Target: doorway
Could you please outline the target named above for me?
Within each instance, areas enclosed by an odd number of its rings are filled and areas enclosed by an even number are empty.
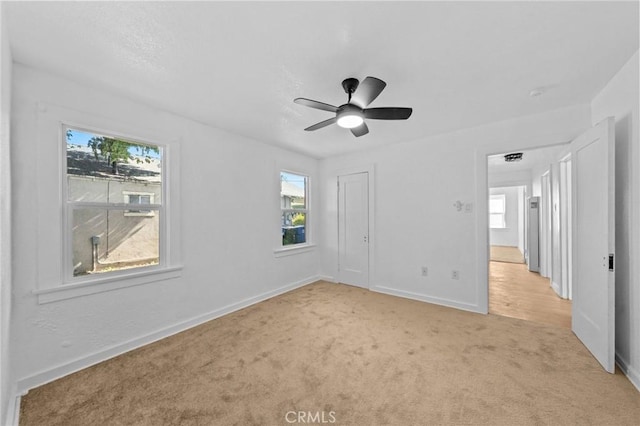
[[[505,153],[488,156],[489,236],[490,252],[488,270],[489,298],[488,313],[571,328],[571,306],[570,295],[563,290],[570,287],[570,278],[567,274],[569,248],[566,243],[571,231],[566,230],[570,199],[566,192],[570,187],[570,180],[566,179],[567,165],[561,166],[560,159],[568,160],[565,152],[568,146],[555,146],[523,151],[522,160],[517,162],[505,162]],[[561,169],[565,175],[562,179]],[[503,251],[510,255],[504,256]]]

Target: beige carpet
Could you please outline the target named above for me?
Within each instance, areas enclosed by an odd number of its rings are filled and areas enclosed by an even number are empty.
[[[525,263],[525,259],[520,251],[517,247],[505,246],[496,246],[492,245],[490,248],[490,260],[492,261],[512,263]]]
[[[287,425],[287,412],[304,412],[304,420],[323,418],[339,425],[543,425],[637,425],[640,418],[640,395],[622,374],[607,375],[569,330],[499,316],[474,314],[380,294],[353,287],[319,282],[213,321],[30,391],[22,400],[20,425]]]

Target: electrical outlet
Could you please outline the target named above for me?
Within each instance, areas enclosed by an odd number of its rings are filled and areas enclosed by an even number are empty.
[[[452,270],[451,277],[452,279],[457,280],[459,279],[459,271],[457,270]]]
[[[425,266],[424,265],[421,269],[422,276],[427,276],[428,274],[428,268]]]

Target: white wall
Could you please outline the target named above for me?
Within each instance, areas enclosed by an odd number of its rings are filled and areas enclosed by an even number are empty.
[[[595,124],[609,116],[615,116],[615,168],[616,192],[615,196],[616,214],[615,274],[616,312],[616,358],[618,363],[638,389],[640,389],[640,160],[639,127],[639,54],[637,52],[592,101],[592,123]]]
[[[489,187],[523,186],[525,186],[529,197],[531,194],[531,181],[532,177],[530,169],[511,172],[496,172],[488,171],[488,179]]]
[[[11,54],[7,34],[3,9],[4,5],[0,4],[0,143],[0,424],[4,424],[7,414],[11,396],[11,381],[9,363],[10,358],[9,347],[9,332],[11,313],[11,190],[10,135],[9,131],[11,99]]]
[[[487,155],[509,151],[514,148],[529,148],[569,141],[590,126],[590,110],[587,104],[538,115],[505,121],[373,150],[328,159],[321,161],[322,195],[322,228],[326,230],[321,241],[323,275],[337,277],[337,251],[336,218],[337,205],[336,178],[340,170],[373,164],[375,168],[375,234],[370,283],[371,289],[480,312],[487,312],[488,198]],[[472,213],[458,212],[453,205],[457,200],[475,205]],[[429,275],[423,278],[419,270],[422,265],[429,267]],[[460,270],[460,280],[451,280],[452,269]]]
[[[519,216],[518,193],[518,187],[490,187],[490,195],[497,195],[504,194],[506,207],[505,216],[506,228],[490,228],[490,245],[518,247],[521,246],[519,235],[519,227],[518,220]]]
[[[15,292],[11,336],[12,372],[20,390],[32,387],[103,359],[271,295],[317,279],[319,264],[317,250],[277,258],[273,251],[281,244],[280,223],[280,168],[308,173],[311,181],[310,198],[312,214],[317,196],[317,160],[309,158],[219,130],[133,102],[122,96],[79,84],[16,64],[13,69],[12,139],[14,243],[13,247]],[[36,134],[38,111],[36,102],[44,102],[164,134],[180,147],[181,179],[180,192],[183,270],[180,278],[157,282],[39,305],[34,292],[38,284],[38,272],[34,265],[38,248],[47,247],[55,254],[60,250],[60,241],[40,235],[32,224],[37,223],[39,208],[59,209],[56,205],[42,206],[42,200],[35,196],[59,180],[56,155],[44,159],[35,170],[34,153],[52,148],[43,145]],[[320,229],[312,223],[309,232],[311,239]]]

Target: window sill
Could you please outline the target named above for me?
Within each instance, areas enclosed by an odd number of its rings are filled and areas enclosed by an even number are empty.
[[[58,287],[36,290],[33,293],[37,296],[38,304],[44,304],[68,299],[83,296],[129,287],[181,277],[182,266],[176,267],[169,267],[150,270],[133,272],[96,278],[89,281],[80,282],[62,285]]]
[[[279,248],[274,250],[274,256],[277,258],[308,252],[314,250],[316,246],[315,244],[300,244],[293,247],[285,247]]]

